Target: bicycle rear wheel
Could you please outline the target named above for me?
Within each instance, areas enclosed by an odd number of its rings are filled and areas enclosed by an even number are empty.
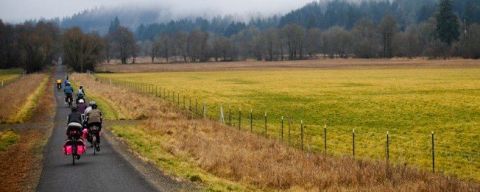
[[[76,156],[77,152],[76,154],[77,149],[76,142],[72,147],[73,150],[72,155],[72,165],[75,165]]]
[[[97,147],[97,139],[95,135],[93,135],[92,138],[92,143],[93,147],[94,155],[96,155]]]

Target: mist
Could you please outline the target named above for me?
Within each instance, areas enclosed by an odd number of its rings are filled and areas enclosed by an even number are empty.
[[[36,0],[2,0],[0,3],[0,19],[8,22],[17,23],[27,20],[38,19],[64,18],[83,11],[93,9],[124,9],[135,10],[150,9],[167,10],[172,17],[207,16],[224,15],[247,16],[256,15],[269,16],[275,14],[282,14],[301,7],[307,3],[314,1],[312,0],[244,0],[240,1],[234,0],[134,0],[62,0],[44,0],[40,1]]]

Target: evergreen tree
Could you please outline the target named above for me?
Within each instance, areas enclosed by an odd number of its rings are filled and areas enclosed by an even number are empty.
[[[116,18],[112,21],[111,22],[109,28],[109,34],[111,34],[115,32],[119,29],[120,25],[120,21],[119,21],[118,17],[114,17]]]
[[[437,20],[436,33],[438,39],[443,42],[450,46],[453,42],[458,40],[460,35],[459,29],[459,25],[458,21],[457,16],[453,13],[451,0],[441,0],[439,5],[439,9],[437,14],[436,17]]]

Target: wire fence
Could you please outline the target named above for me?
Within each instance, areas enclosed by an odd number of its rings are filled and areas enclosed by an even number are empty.
[[[290,114],[273,114],[266,111],[257,111],[253,109],[243,109],[221,104],[207,104],[203,99],[180,92],[149,84],[120,80],[114,80],[96,76],[96,80],[140,93],[157,97],[162,99],[198,118],[203,118],[217,121],[236,129],[247,131],[273,139],[277,139],[290,146],[312,153],[321,153],[326,155],[343,156],[349,156],[353,158],[379,160],[383,159],[389,163],[407,165],[421,169],[444,173],[450,175],[455,175],[469,179],[480,179],[480,145],[475,152],[461,147],[452,150],[452,143],[442,141],[442,133],[427,132],[415,133],[407,133],[397,130],[393,130],[385,132],[373,130],[368,131],[351,129],[339,129],[326,125],[310,124],[300,119],[294,119]]]

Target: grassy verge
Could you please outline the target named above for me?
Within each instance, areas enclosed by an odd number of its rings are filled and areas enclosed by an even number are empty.
[[[6,151],[8,148],[9,147],[17,142],[19,138],[19,135],[14,132],[10,130],[6,130],[8,131],[0,131],[0,152]]]
[[[88,94],[87,96],[89,101],[95,101],[97,105],[101,110],[102,108],[102,113],[105,120],[124,120],[131,119],[133,118],[126,115],[122,112],[124,109],[113,104],[110,99],[106,99],[102,96],[96,92],[88,90]],[[77,86],[78,87],[79,82],[72,81],[72,85],[74,88],[75,91]],[[83,86],[87,89],[91,87],[88,86]]]
[[[114,126],[110,128],[115,136],[127,142],[132,149],[143,157],[154,163],[158,168],[166,173],[166,174],[192,181],[193,182],[197,182],[205,186],[204,191],[257,191],[258,189],[247,185],[234,182],[224,179],[218,177],[198,167],[191,159],[188,155],[173,155],[162,147],[163,144],[167,142],[168,138],[157,134],[153,135],[140,126]]]

